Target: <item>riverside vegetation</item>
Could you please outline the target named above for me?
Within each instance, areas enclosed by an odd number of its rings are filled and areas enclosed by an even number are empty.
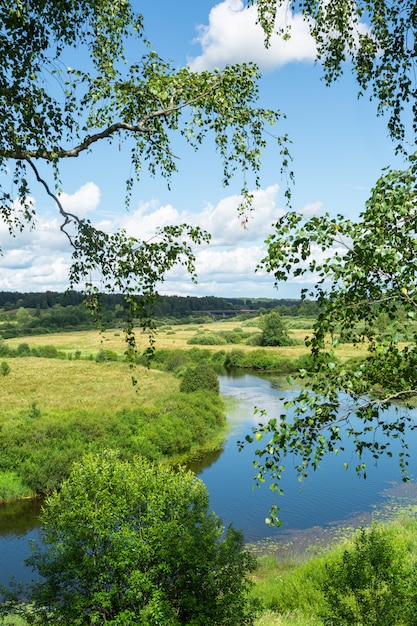
[[[311,319],[290,317],[285,321],[285,346],[263,346],[260,338],[264,325],[257,320],[230,319],[215,323],[175,325],[163,324],[158,329],[156,350],[149,367],[139,355],[133,371],[138,384],[132,386],[129,366],[125,361],[123,336],[117,328],[101,333],[92,330],[13,338],[0,343],[2,400],[1,443],[2,453],[1,498],[8,499],[41,493],[51,493],[68,478],[72,465],[86,454],[102,453],[104,449],[118,449],[121,462],[131,461],[136,455],[167,464],[175,463],[202,448],[219,446],[225,432],[224,407],[210,369],[207,378],[211,392],[194,390],[193,385],[208,365],[272,370],[283,376],[310,364],[303,341],[311,325]],[[378,527],[359,534],[357,539],[319,555],[299,560],[282,560],[272,555],[259,557],[252,575],[248,561],[235,579],[242,582],[239,592],[246,596],[257,626],[292,626],[413,624],[415,525],[413,518],[405,518],[386,529]],[[361,357],[361,347],[346,343],[339,346],[338,357],[343,360]],[[31,616],[4,616],[5,623],[22,624],[31,623]],[[352,581],[358,569],[368,572],[358,588]],[[148,334],[138,332],[137,341],[141,350],[148,346]],[[237,624],[236,619],[244,620],[235,607],[235,617],[221,623]],[[237,539],[235,557],[246,554]],[[250,579],[254,584],[248,592],[243,581]],[[389,606],[396,611],[394,622],[388,614]],[[335,622],[335,605],[341,608]],[[7,612],[10,608],[6,601],[2,608]],[[338,600],[348,598],[344,604]]]

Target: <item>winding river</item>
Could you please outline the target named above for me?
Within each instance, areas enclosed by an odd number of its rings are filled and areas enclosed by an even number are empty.
[[[397,458],[382,458],[377,465],[368,464],[366,481],[352,471],[343,470],[343,462],[352,460],[352,452],[346,451],[345,457],[330,455],[324,459],[321,468],[310,475],[304,484],[300,484],[293,470],[287,467],[283,477],[284,497],[278,496],[271,492],[266,483],[260,487],[253,488],[253,475],[254,444],[246,446],[242,452],[238,451],[237,441],[242,439],[260,419],[254,412],[255,407],[266,410],[271,417],[282,412],[282,398],[289,398],[295,391],[278,389],[271,378],[246,374],[220,375],[221,393],[234,399],[228,414],[230,432],[221,452],[207,454],[191,467],[205,483],[210,494],[211,507],[223,520],[226,527],[230,523],[243,531],[246,542],[270,547],[273,543],[306,545],[321,534],[346,526],[365,524],[381,510],[390,511],[397,505],[414,501],[416,494],[414,482],[402,487]],[[39,502],[20,502],[0,507],[0,583],[6,583],[12,574],[16,580],[27,580],[30,574],[21,563],[29,553],[29,539],[38,540],[40,531],[37,525]],[[278,504],[284,524],[279,528],[271,528],[264,523],[271,504]],[[409,433],[410,450],[417,442],[417,433]],[[409,473],[413,475],[414,468],[411,460]]]

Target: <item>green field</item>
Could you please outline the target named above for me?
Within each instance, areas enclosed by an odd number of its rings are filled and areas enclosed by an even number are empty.
[[[51,345],[57,350],[54,359],[35,356],[13,356],[0,358],[10,366],[10,373],[0,377],[1,390],[0,447],[0,497],[8,499],[52,491],[67,476],[72,463],[87,451],[96,451],[108,447],[120,449],[126,458],[138,453],[158,461],[174,462],[201,449],[220,445],[225,433],[224,407],[220,398],[205,393],[181,394],[179,388],[182,371],[191,363],[238,353],[259,360],[261,353],[293,367],[308,353],[303,341],[309,332],[308,321],[297,320],[296,328],[288,328],[295,345],[261,348],[244,343],[194,346],[188,343],[190,337],[221,331],[232,332],[239,328],[245,332],[257,332],[256,327],[246,328],[243,323],[233,320],[197,326],[183,325],[162,328],[157,332],[155,358],[149,368],[137,364],[131,369],[124,356],[125,344],[122,331],[115,329],[102,333],[90,330],[14,338],[6,342],[13,352],[26,343],[31,352]],[[322,592],[316,587],[328,558],[331,562],[342,548],[308,559],[304,562],[279,559],[272,555],[260,558],[252,594],[259,604],[256,626],[323,626],[319,614],[323,607]],[[360,356],[365,349],[342,343],[338,350],[338,358],[345,359]],[[149,335],[138,331],[136,337],[139,354],[149,346]],[[96,356],[104,351],[111,355],[110,360],[99,361]],[[409,522],[402,522],[407,524],[410,545],[413,530]],[[132,374],[138,382],[132,385]]]

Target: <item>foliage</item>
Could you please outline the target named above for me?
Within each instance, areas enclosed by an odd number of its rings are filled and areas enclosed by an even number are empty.
[[[6,376],[10,373],[11,369],[9,364],[5,361],[2,361],[0,365],[0,373],[2,376]]]
[[[26,485],[22,481],[16,472],[10,471],[8,472],[0,473],[0,501],[9,501],[28,496]]]
[[[190,345],[216,345],[237,344],[252,340],[254,333],[247,333],[243,332],[242,328],[239,327],[232,330],[218,330],[217,332],[205,333],[200,332],[190,338],[187,342]]]
[[[326,610],[323,616],[325,624],[329,626],[356,626],[361,623],[367,626],[406,625],[411,626],[416,623],[414,601],[415,573],[404,565],[404,552],[394,542],[385,529],[374,525],[368,530],[361,528],[356,537],[353,548],[344,550],[340,558],[335,562],[327,565],[325,577],[322,581]]]
[[[17,350],[16,349],[17,356],[22,357],[30,356],[30,349],[29,345],[25,342],[18,345]]]
[[[191,337],[187,342],[187,344],[192,345],[227,345],[227,340],[218,333],[199,333]]]
[[[391,137],[398,142],[398,148],[406,149],[407,138],[410,146],[415,144],[415,137],[408,137],[406,132],[409,119],[415,135],[417,131],[417,88],[415,80],[416,60],[414,47],[417,34],[417,12],[414,0],[404,0],[394,3],[387,0],[370,1],[366,0],[331,0],[324,3],[318,0],[257,0],[259,21],[264,29],[267,46],[274,31],[286,38],[291,38],[291,30],[283,16],[283,11],[295,10],[305,22],[316,44],[317,50],[316,57],[323,66],[325,81],[329,84],[338,79],[346,69],[346,61],[350,61],[358,83],[360,96],[366,94],[377,102],[378,115],[388,115],[388,130]],[[247,5],[255,4],[255,0],[247,0]]]
[[[266,370],[273,371],[278,374],[284,374],[295,373],[298,368],[299,359],[293,359],[262,349],[252,350],[246,352],[236,347],[226,354],[224,362],[225,367],[231,369],[245,369]]]
[[[191,473],[181,469],[175,471],[138,459],[131,463],[124,462],[114,453],[107,451],[100,455],[89,455],[74,466],[70,477],[62,486],[61,490],[48,499],[42,515],[42,545],[33,546],[33,554],[27,561],[41,576],[27,591],[29,618],[35,624],[139,624],[158,625],[242,625],[253,623],[244,597],[249,584],[247,576],[253,566],[253,558],[244,550],[242,535],[230,526],[224,534],[221,519],[209,511],[209,498],[204,484]]]
[[[354,532],[351,525],[338,530],[332,540],[327,532],[310,539],[315,543],[306,550],[299,542],[299,535],[295,535],[295,541],[277,548],[273,554],[271,544],[267,555],[258,557],[257,567],[254,576],[255,584],[249,594],[260,606],[258,626],[323,626],[327,616],[329,624],[367,626],[378,623],[384,626],[414,626],[416,622],[415,612],[416,540],[416,517],[407,513],[393,519],[386,525],[376,524],[371,528]],[[373,621],[376,617],[371,611],[364,616],[357,610],[355,621],[347,622],[342,614],[344,606],[355,606],[354,596],[359,600],[358,607],[364,605],[360,603],[361,598],[368,599],[375,609],[379,600],[390,597],[397,610],[396,614],[388,606],[388,611],[380,614],[380,622]],[[334,601],[334,613],[326,598],[326,587],[330,592]]]
[[[187,394],[178,392],[179,382],[172,375],[138,368],[139,383],[134,391],[126,374],[126,365],[110,361],[103,367],[89,361],[67,361],[34,360],[29,369],[23,360],[13,365],[13,375],[3,378],[0,429],[0,486],[3,480],[8,484],[10,472],[15,473],[24,489],[23,494],[49,494],[68,477],[72,464],[88,452],[100,452],[104,447],[120,449],[124,459],[131,459],[136,455],[172,463],[205,449],[221,446],[225,425],[225,413],[222,398],[217,394],[203,391]],[[22,397],[26,404],[22,408]]]
[[[311,272],[319,278],[311,293],[316,296],[321,310],[307,344],[311,352],[309,371],[300,369],[299,383],[304,385],[297,397],[285,406],[286,414],[275,416],[255,430],[256,439],[266,444],[256,450],[259,482],[270,472],[277,490],[285,458],[297,454],[296,467],[301,478],[312,468],[316,468],[325,454],[342,450],[345,436],[353,439],[358,459],[356,470],[365,474],[367,457],[375,460],[383,453],[391,454],[391,439],[399,439],[402,445],[398,460],[406,481],[408,464],[407,429],[415,427],[415,421],[408,415],[407,407],[417,395],[416,364],[416,348],[417,336],[414,321],[417,305],[417,275],[415,269],[417,238],[416,184],[417,162],[413,157],[406,171],[387,171],[377,182],[357,223],[339,216],[332,218],[328,215],[307,220],[295,212],[290,212],[277,223],[268,243],[268,255],[263,262],[279,281]],[[361,345],[367,356],[362,361],[340,362],[335,355],[336,346],[347,333],[351,342]],[[393,401],[402,401],[395,407],[396,415],[391,421],[386,418],[385,412]],[[389,334],[380,327],[381,314],[387,315],[391,322]],[[411,339],[405,344],[398,343],[399,331]],[[306,380],[307,372],[315,375]]]
[[[118,357],[117,353],[111,350],[105,349],[100,349],[97,353],[95,357],[95,362],[100,363],[108,361],[117,361]]]
[[[44,0],[25,3],[15,0],[2,8],[0,16],[1,38],[0,170],[9,176],[0,190],[0,215],[12,235],[36,223],[32,189],[38,184],[55,203],[60,219],[60,227],[73,250],[72,264],[69,275],[71,289],[81,285],[87,296],[86,300],[92,310],[99,313],[99,295],[105,292],[125,294],[128,349],[134,349],[132,318],[138,315],[144,327],[153,328],[151,312],[157,297],[156,289],[170,269],[177,264],[184,265],[195,281],[193,246],[209,241],[209,233],[186,224],[161,226],[149,242],[131,237],[122,229],[110,234],[94,226],[91,222],[65,210],[59,198],[61,162],[75,162],[100,144],[125,144],[130,151],[131,170],[126,181],[126,203],[145,166],[152,176],[159,175],[168,180],[177,169],[178,160],[172,146],[180,139],[196,150],[208,134],[212,136],[223,166],[222,184],[228,185],[235,173],[243,174],[241,212],[245,213],[252,202],[248,182],[258,187],[261,155],[266,143],[266,129],[277,124],[280,113],[255,107],[258,96],[258,69],[252,64],[229,66],[222,71],[192,72],[189,67],[176,67],[159,56],[146,37],[143,16],[136,13],[133,4],[127,0],[117,4],[99,0]],[[289,161],[285,135],[277,139],[284,165]],[[128,52],[133,50],[135,59],[132,64]]]
[[[219,381],[216,373],[212,366],[202,363],[194,367],[187,368],[182,378],[179,391],[188,393],[203,390],[213,392],[217,394],[219,393]]]
[[[272,311],[261,318],[261,326],[262,330],[261,339],[261,345],[266,346],[278,346],[291,345],[291,341],[283,323],[280,314],[276,311]]]

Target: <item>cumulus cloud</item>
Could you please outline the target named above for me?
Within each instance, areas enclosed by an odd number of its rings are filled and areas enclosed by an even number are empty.
[[[212,237],[210,247],[226,246],[249,245],[260,240],[263,241],[269,233],[271,225],[284,213],[277,205],[279,189],[278,184],[253,191],[253,210],[248,213],[244,226],[242,218],[238,215],[238,208],[242,198],[238,195],[225,196],[215,205],[209,203],[198,212],[180,211],[169,204],[160,206],[156,201],[140,204],[136,211],[125,215],[117,224],[125,229],[131,235],[146,240],[153,237],[157,228],[169,225],[187,223],[193,226],[199,226],[210,233]],[[110,222],[106,222],[106,229],[113,227]]]
[[[94,182],[88,182],[83,185],[73,194],[64,193],[60,194],[59,198],[64,210],[75,214],[80,217],[84,217],[89,212],[95,209],[99,205],[100,199],[100,189]]]
[[[304,216],[309,217],[317,214],[323,207],[323,203],[319,201],[315,201],[317,202],[307,204],[302,207],[301,212]]]
[[[207,204],[197,213],[181,211],[171,204],[161,205],[156,199],[140,203],[132,213],[119,214],[112,220],[103,221],[96,225],[109,233],[123,227],[129,235],[146,240],[153,237],[157,228],[166,225],[185,223],[202,227],[212,234],[212,242],[195,249],[198,284],[194,286],[182,265],[175,267],[160,286],[160,293],[183,295],[215,295],[251,297],[276,297],[272,277],[263,272],[255,272],[257,266],[267,251],[264,242],[271,231],[272,226],[283,213],[279,205],[280,198],[278,184],[254,191],[253,212],[249,214],[247,223],[243,227],[237,209],[241,198],[237,195],[224,196],[216,205]],[[71,249],[67,240],[60,230],[60,221],[55,215],[52,219],[39,211],[36,230],[26,231],[16,239],[8,238],[8,247],[0,261],[0,289],[18,291],[65,290],[68,286],[68,272],[71,260]],[[89,204],[80,200],[85,197],[85,186],[70,197],[79,199],[73,206],[74,211]],[[99,197],[99,191],[90,197]]]
[[[221,68],[228,64],[247,62],[254,62],[263,69],[270,69],[280,67],[291,62],[303,61],[312,62],[316,56],[316,48],[315,43],[309,32],[308,24],[300,14],[293,13],[285,6],[278,9],[277,21],[287,27],[291,37],[287,41],[275,34],[271,39],[270,46],[266,48],[264,42],[264,33],[257,21],[257,10],[256,6],[245,7],[242,0],[224,0],[211,8],[208,25],[199,25],[195,43],[201,44],[202,54],[188,61],[194,70],[200,71],[208,69]]]

